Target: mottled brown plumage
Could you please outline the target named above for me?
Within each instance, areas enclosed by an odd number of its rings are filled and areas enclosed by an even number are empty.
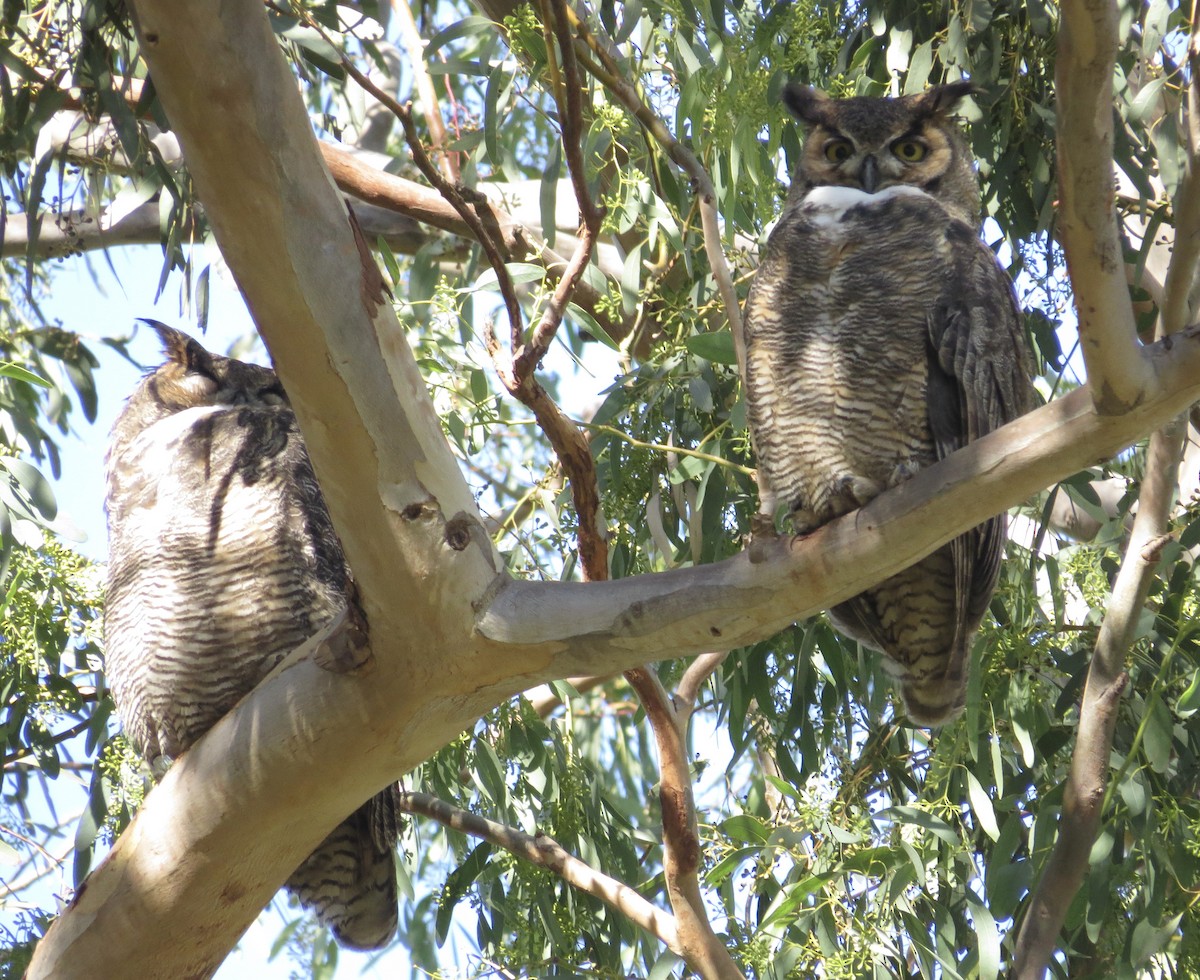
[[[758,462],[765,515],[785,505],[796,530],[802,534],[863,505],[885,490],[1027,410],[1031,399],[1024,335],[1011,282],[978,236],[979,190],[969,151],[947,114],[970,89],[958,82],[901,99],[830,99],[812,89],[789,85],[783,100],[809,131],[785,209],[769,240],[745,308],[748,413]],[[906,570],[830,610],[834,625],[846,635],[885,654],[885,665],[896,675],[909,716],[919,725],[940,725],[963,706],[970,647],[995,588],[1006,532],[1006,518],[999,514]]]
[[[105,623],[107,677],[128,738],[158,772],[206,732],[284,658],[346,608],[352,589],[349,573],[292,412],[277,378],[271,369],[211,354],[189,336],[156,323],[168,360],[140,381],[114,425],[107,460],[107,504],[110,547]],[[375,949],[390,940],[398,920],[395,868],[396,811],[393,791],[381,793],[348,817],[292,875],[286,886],[348,946]]]

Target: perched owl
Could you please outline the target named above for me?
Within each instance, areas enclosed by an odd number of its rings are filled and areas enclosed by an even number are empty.
[[[748,415],[763,488],[764,515],[785,504],[796,532],[805,533],[869,502],[875,496],[1029,409],[1031,398],[1025,341],[1012,284],[979,237],[980,193],[969,150],[948,115],[972,86],[955,82],[906,98],[834,98],[795,84],[784,90],[783,101],[808,131],[786,206],[769,240],[745,307]],[[973,529],[910,568],[830,610],[840,632],[884,654],[911,719],[922,726],[939,726],[964,706],[969,650],[995,587],[1006,534],[1006,518],[1002,514]]]
[[[105,622],[107,677],[128,738],[154,768],[184,752],[290,653],[347,606],[353,585],[285,392],[271,369],[208,353],[192,338],[155,322],[167,361],[141,380],[115,423],[106,462],[110,551]],[[397,926],[397,891],[394,858],[396,811],[392,790],[375,796],[338,826],[290,878],[286,885],[346,946],[368,949],[385,945]]]

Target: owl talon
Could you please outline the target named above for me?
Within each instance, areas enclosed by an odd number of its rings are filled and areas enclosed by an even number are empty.
[[[338,614],[328,629],[327,635],[318,644],[313,654],[314,661],[323,669],[336,673],[350,673],[360,668],[371,659],[371,651],[368,645],[362,617],[354,607],[346,607]]]
[[[921,467],[915,463],[910,461],[906,461],[898,464],[890,475],[887,485],[888,490],[914,477]]]
[[[858,509],[868,503],[882,492],[882,487],[874,480],[854,474],[845,474],[834,480],[829,499],[829,508],[832,513],[831,519],[839,517]]]
[[[760,512],[751,517],[750,528],[750,538],[747,550],[750,562],[757,565],[766,559],[766,550],[770,542],[778,538],[774,521],[770,515]]]
[[[790,514],[790,523],[795,534],[805,536],[816,530],[822,523],[814,511],[797,506]]]

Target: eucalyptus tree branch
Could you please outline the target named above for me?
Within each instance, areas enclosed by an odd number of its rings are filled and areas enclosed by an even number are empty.
[[[701,654],[686,669],[676,689],[675,696],[675,706],[677,715],[681,720],[680,724],[681,730],[685,729],[688,721],[695,708],[695,703],[700,689],[712,674],[722,665],[729,655],[727,651]]]
[[[1089,666],[1069,775],[1064,794],[1057,839],[1030,902],[1016,939],[1013,980],[1039,980],[1044,976],[1068,910],[1088,868],[1089,855],[1099,827],[1110,768],[1111,747],[1121,696],[1128,680],[1124,663],[1134,640],[1138,620],[1154,578],[1174,496],[1185,427],[1181,417],[1151,435],[1139,508]]]
[[[547,352],[561,324],[567,305],[591,258],[603,217],[603,211],[595,205],[588,190],[583,157],[582,87],[572,41],[567,27],[564,0],[552,0],[543,6],[549,35],[549,22],[553,21],[553,37],[546,38],[555,100],[558,107],[564,153],[582,223],[577,247],[538,324],[532,332],[530,342],[514,350],[512,375],[518,384],[530,375]],[[561,56],[561,73],[555,54],[555,39]]]
[[[530,704],[537,715],[543,720],[547,718],[563,704],[563,700],[548,687],[543,692],[534,694],[529,697]],[[617,676],[615,673],[605,675],[592,675],[566,678],[565,680],[569,683],[581,694],[600,686]]]
[[[595,465],[587,437],[558,406],[533,375],[556,334],[574,290],[590,261],[602,215],[589,198],[583,173],[581,93],[572,45],[564,23],[558,33],[565,80],[558,72],[552,39],[547,39],[554,94],[559,110],[566,157],[583,224],[574,253],[527,345],[517,322],[513,323],[509,366],[502,365],[499,345],[489,322],[484,340],[502,383],[508,392],[529,408],[554,450],[567,477],[578,522],[577,545],[584,578],[591,582],[607,578],[608,559],[607,536],[601,512]]]
[[[568,852],[549,836],[542,834],[531,835],[453,806],[428,794],[400,791],[399,806],[404,811],[425,816],[461,833],[487,841],[533,864],[552,871],[573,887],[597,898],[661,941],[676,953],[682,955],[675,921],[670,914],[650,903],[633,888],[602,873]]]
[[[113,220],[111,207],[103,209],[97,217],[83,208],[44,216],[33,243],[33,258],[38,259],[75,255],[92,250],[131,245],[161,243],[162,234],[158,199],[154,198]],[[413,220],[394,211],[359,202],[354,205],[355,214],[366,238],[372,245],[381,238],[396,254],[413,254],[429,241],[429,234]],[[0,245],[0,257],[24,257],[29,254],[30,230],[27,214],[9,214],[4,238]]]
[[[662,146],[669,156],[692,180],[701,220],[705,249],[732,334],[741,378],[745,384],[745,344],[740,305],[721,242],[716,205],[716,193],[710,175],[691,149],[676,139],[662,119],[645,103],[637,89],[623,74],[617,60],[606,43],[590,32],[583,16],[568,7],[568,14],[582,41],[599,60],[600,64],[590,63],[589,69],[634,116],[647,132]]]
[[[1112,158],[1112,82],[1120,12],[1116,0],[1063,0],[1056,74],[1058,106],[1059,233],[1075,293],[1081,341],[1089,382],[1098,411],[1105,415],[1123,411],[1144,398],[1152,377],[1138,340],[1125,275],[1115,213]]]
[[[1187,121],[1188,125],[1187,136],[1188,164],[1193,173],[1200,164],[1200,74],[1200,4],[1193,0],[1190,21],[1189,43],[1186,54],[1190,75],[1187,91],[1188,105]]]
[[[680,951],[690,967],[705,980],[744,979],[724,944],[714,932],[708,917],[699,883],[699,871],[702,854],[685,738],[686,718],[681,721],[676,709],[652,667],[646,666],[626,670],[625,677],[637,693],[656,740],[660,777],[659,793],[664,845],[664,878],[677,926]]]
[[[1184,171],[1175,196],[1175,239],[1163,291],[1164,295],[1160,311],[1159,336],[1173,334],[1183,327],[1190,318],[1190,300],[1193,295],[1198,261],[1200,257],[1200,122],[1195,117],[1200,108],[1200,81],[1195,74],[1200,68],[1200,2],[1194,2],[1192,13],[1192,22],[1188,48],[1188,61],[1191,75],[1188,86],[1188,137]]]
[[[455,157],[448,148],[448,139],[432,77],[425,66],[424,43],[408,2],[404,0],[391,0],[391,7],[398,19],[401,34],[408,52],[410,69],[413,74],[413,84],[419,95],[421,106],[429,132],[432,146],[439,159],[439,167],[444,178],[451,183],[459,183],[460,175]]]

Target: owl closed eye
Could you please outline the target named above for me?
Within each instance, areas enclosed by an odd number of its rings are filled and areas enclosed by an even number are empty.
[[[345,610],[354,594],[350,574],[297,425],[279,380],[271,369],[210,353],[191,337],[153,321],[167,359],[138,384],[114,424],[106,463],[109,552],[105,629],[106,673],[126,736],[156,771],[192,746],[289,654]],[[294,872],[285,886],[350,948],[377,948],[387,943],[396,929],[398,908],[395,866],[396,807],[392,791],[384,791],[350,814]]]

